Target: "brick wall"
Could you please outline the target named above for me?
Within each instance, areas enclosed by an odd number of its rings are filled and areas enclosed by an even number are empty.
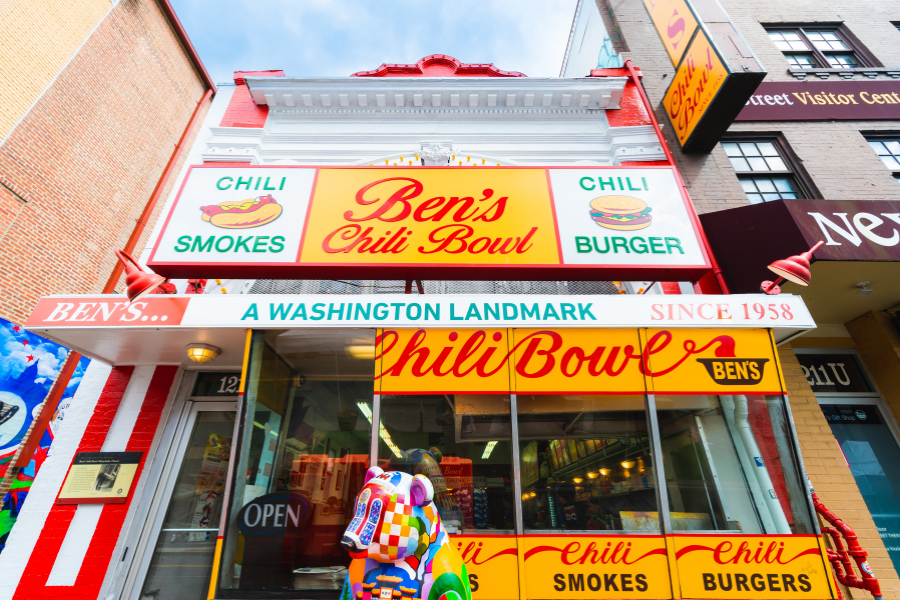
[[[801,369],[795,354],[789,345],[782,345],[779,349],[779,356],[783,367],[786,385],[802,455],[808,476],[821,501],[855,531],[863,548],[869,553],[869,561],[882,586],[883,598],[900,599],[900,581],[840,448]],[[872,597],[866,591],[841,589],[845,597],[859,598]]]
[[[871,311],[845,324],[856,342],[859,354],[882,396],[896,419],[900,422],[900,334],[889,313],[882,311]]]
[[[900,123],[875,121],[839,121],[835,122],[743,122],[732,125],[730,132],[778,132],[782,133],[826,199],[863,199],[900,200],[900,186],[867,144],[860,131],[900,131]],[[787,73],[788,64],[782,54],[769,39],[761,23],[842,22],[887,67],[900,67],[900,32],[889,21],[900,21],[900,4],[873,0],[814,3],[797,0],[774,2],[767,0],[722,0],[721,3],[767,70],[766,81],[797,81]],[[681,153],[664,111],[659,106],[674,73],[674,69],[640,0],[623,0],[611,5],[629,51],[622,54],[643,70],[645,88],[698,212],[703,213],[747,205],[746,197],[721,146],[707,155],[685,155]]]
[[[0,141],[4,138],[60,71],[89,34],[111,8],[111,0],[8,0],[0,3],[0,113]],[[4,231],[0,222],[0,232]]]
[[[123,247],[160,176],[205,87],[155,0],[132,0],[118,3],[0,148],[0,316],[22,323],[40,296],[56,293],[96,293],[101,290],[115,262],[114,249]],[[137,247],[141,248],[158,214],[154,215]]]

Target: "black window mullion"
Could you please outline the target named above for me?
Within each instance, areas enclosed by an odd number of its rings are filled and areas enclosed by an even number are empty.
[[[808,36],[803,28],[798,28],[797,31],[807,44],[816,60],[819,64],[819,68],[830,68],[830,64],[825,55],[821,50],[819,50]]]

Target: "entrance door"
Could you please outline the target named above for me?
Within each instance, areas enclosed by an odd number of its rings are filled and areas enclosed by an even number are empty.
[[[900,544],[896,543],[900,535],[900,470],[896,469],[900,461],[900,450],[879,408],[873,403],[820,404],[820,405],[841,448],[862,495],[895,566],[900,568]]]
[[[173,445],[174,455],[154,523],[155,547],[141,558],[141,570],[146,574],[138,599],[143,600],[173,600],[206,598],[208,592],[235,424],[236,406],[235,402],[190,402],[184,415],[180,434]]]

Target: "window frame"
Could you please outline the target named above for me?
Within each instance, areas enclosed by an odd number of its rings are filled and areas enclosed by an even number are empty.
[[[883,132],[885,131],[872,132],[861,131],[861,133],[871,149],[871,142],[877,141],[881,142],[890,141],[896,141],[900,142],[900,132]],[[873,150],[875,155],[892,176],[900,182],[900,166],[894,169],[888,168],[881,160],[881,156]],[[893,155],[900,163],[900,155]]]
[[[812,179],[803,167],[800,159],[794,152],[781,133],[772,132],[748,135],[744,134],[727,134],[720,140],[720,144],[731,143],[752,142],[756,143],[768,142],[774,145],[784,163],[788,167],[788,171],[759,171],[739,172],[732,167],[736,177],[739,181],[743,178],[747,178],[757,175],[773,174],[778,175],[788,175],[792,178],[799,199],[822,199],[821,194]]]
[[[812,56],[816,64],[810,69],[803,70],[824,69],[842,69],[832,65],[828,60],[829,55],[848,53],[853,54],[857,60],[858,64],[855,68],[864,68],[883,67],[883,65],[843,23],[826,22],[818,23],[791,23],[763,23],[762,25],[767,34],[778,32],[789,32],[798,34],[810,50],[785,51],[778,49],[786,59],[788,53],[804,54]],[[816,47],[808,35],[807,31],[832,31],[849,48],[845,51],[823,51]],[[792,69],[797,68],[791,65]]]

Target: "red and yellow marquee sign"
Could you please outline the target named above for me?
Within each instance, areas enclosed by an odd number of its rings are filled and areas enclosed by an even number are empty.
[[[679,598],[700,600],[764,598],[774,600],[819,599],[834,598],[827,565],[823,561],[818,538],[813,535],[730,535],[685,533],[672,535],[592,535],[588,534],[548,535],[451,536],[467,567],[473,600],[516,600],[520,598],[541,598],[557,600],[608,598],[659,599]]]
[[[829,582],[829,570],[823,560],[817,537],[813,535],[752,535],[746,536],[694,535],[674,535],[675,554],[680,586],[683,598],[712,599],[726,599],[765,598],[770,599],[829,598],[833,597]]]
[[[191,167],[147,264],[168,277],[271,277],[288,279],[326,277],[370,278],[375,267],[380,278],[498,279],[535,280],[621,278],[626,275],[661,280],[694,280],[711,268],[699,238],[696,216],[671,167],[342,167],[201,167]]]
[[[781,385],[770,338],[766,330],[712,329],[387,329],[379,331],[377,339],[377,375],[383,393],[542,394],[717,394],[781,394]]]

